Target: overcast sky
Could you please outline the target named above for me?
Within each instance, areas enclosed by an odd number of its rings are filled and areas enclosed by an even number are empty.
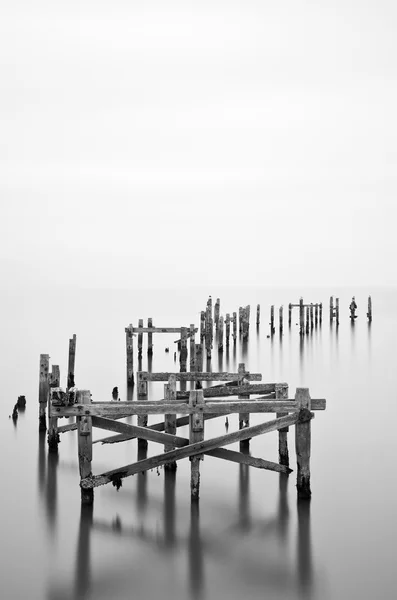
[[[204,283],[261,285],[397,284],[396,256],[397,190],[397,2],[390,0],[281,0],[210,0],[42,1],[0,0],[0,262],[3,284],[12,285],[28,282],[120,287],[170,284],[175,279],[186,284]]]

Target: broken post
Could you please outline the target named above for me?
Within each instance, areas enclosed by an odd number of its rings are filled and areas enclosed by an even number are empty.
[[[51,412],[51,396],[49,392],[48,403],[48,428],[47,439],[49,452],[57,452],[60,439],[58,431],[58,418],[56,417],[50,416]],[[49,388],[60,388],[60,370],[58,365],[53,365],[49,383]]]
[[[193,371],[195,370],[195,365],[196,359],[195,354],[196,350],[195,335],[195,329],[194,324],[190,324],[189,338],[190,346],[190,370]]]
[[[260,304],[257,304],[256,319],[256,325],[259,325],[260,323]]]
[[[335,310],[336,324],[338,327],[339,323],[339,298],[336,298],[335,301]]]
[[[170,375],[168,383],[164,385],[164,398],[166,403],[171,403],[175,401],[177,397],[176,392],[176,380],[175,375]],[[176,435],[177,429],[176,422],[177,414],[165,414],[164,419],[165,423],[164,430],[166,434]],[[170,471],[175,471],[177,467],[176,461],[170,461],[169,463],[165,463],[164,469]],[[168,444],[168,443],[164,445],[164,452],[168,452],[174,449],[176,447],[172,444]]]
[[[274,322],[274,305],[271,305],[271,309],[270,324],[270,331],[271,335],[273,335],[275,331]]]
[[[330,321],[332,324],[334,314],[333,297],[332,295],[330,298]]]
[[[197,407],[197,413],[192,413],[189,417],[189,443],[193,444],[204,440],[204,417],[203,413],[200,409],[204,404],[203,390],[190,390],[189,405],[191,407]],[[200,480],[200,461],[204,458],[203,454],[197,454],[190,457],[191,467],[191,496],[192,500],[198,500],[199,496]]]
[[[46,431],[47,428],[46,423],[46,407],[48,402],[49,392],[49,354],[40,354],[40,361],[39,384],[39,431]]]
[[[127,385],[134,385],[134,381],[133,350],[133,327],[131,323],[125,330],[126,336],[126,347],[127,369]]]
[[[82,480],[92,475],[92,417],[85,415],[77,418],[78,434],[78,451],[80,478]],[[82,504],[90,505],[93,504],[93,488],[85,488],[81,487],[81,500]],[[89,390],[82,390],[78,392],[79,398],[79,403],[84,404],[91,404],[91,396]]]
[[[235,312],[233,312],[233,338],[235,344],[237,337],[237,313]]]
[[[280,306],[279,311],[279,329],[280,335],[283,331],[283,306]]]
[[[202,370],[203,351],[203,347],[202,344],[196,344],[195,347],[195,371],[201,372]]]
[[[187,330],[186,326],[181,328],[180,350],[180,369],[181,373],[186,371],[187,356],[188,353],[187,348]]]
[[[368,308],[367,317],[369,322],[373,321],[372,320],[372,300],[370,295],[368,298]]]
[[[304,311],[303,298],[300,298],[299,305],[299,321],[300,331],[300,335],[304,335]]]
[[[219,319],[218,338],[218,352],[223,352],[223,340],[224,322],[224,318],[222,315]]]
[[[220,311],[220,300],[221,299],[217,298],[214,308],[214,316],[215,326],[217,330],[219,325]]]
[[[292,315],[292,303],[289,303],[289,307],[288,305],[289,310],[288,319],[288,323],[289,327],[291,327]]]
[[[148,332],[148,346],[147,353],[148,355],[152,355],[153,353],[153,334],[152,332]],[[153,320],[152,318],[148,318],[148,328],[152,328],[153,326]]]
[[[279,464],[289,467],[288,436],[289,427],[284,427],[286,428],[279,429],[279,433],[278,437],[279,443]],[[276,400],[288,400],[288,385],[276,383],[275,388]],[[287,415],[289,413],[277,412],[276,415],[277,418],[282,417]]]
[[[229,346],[230,334],[230,315],[228,312],[226,315],[226,344],[227,348]]]
[[[76,334],[74,334],[72,339],[69,340],[69,345],[68,366],[67,389],[75,387],[75,376],[74,378],[75,370],[75,365],[76,343]]]
[[[310,413],[311,401],[308,388],[297,388],[295,398],[298,405],[299,415],[299,419],[295,427],[295,440],[297,464],[297,484],[298,498],[303,499],[309,499],[311,496],[310,481],[310,464],[311,442],[311,417],[314,416]]]

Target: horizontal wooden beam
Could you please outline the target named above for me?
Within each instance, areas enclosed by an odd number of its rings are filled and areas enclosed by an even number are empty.
[[[168,327],[164,328],[158,327],[133,327],[132,330],[135,333],[181,333],[182,328],[184,327]],[[197,332],[199,328],[195,328],[194,331]],[[187,327],[188,332],[190,331],[189,327]],[[131,327],[130,329],[127,331],[131,331]]]
[[[237,380],[239,376],[239,373],[217,372],[180,372],[174,373],[168,372],[148,373],[150,372],[137,371],[137,377],[138,381],[164,382],[168,382],[171,375],[175,377],[176,381],[180,381],[187,382],[199,380],[200,381],[224,381]],[[248,373],[244,373],[244,379],[251,381],[262,381],[262,375],[258,373]]]
[[[275,398],[275,384],[248,384],[250,385],[238,386],[222,386],[206,388],[203,388],[204,398],[217,398],[243,395],[262,394],[268,394],[268,399]],[[177,391],[177,400],[189,399],[190,391]]]
[[[166,433],[156,431],[147,427],[144,427],[128,424],[97,416],[92,416],[92,426],[95,427],[120,433],[130,435],[163,444],[173,444],[173,446],[181,447],[185,446],[189,443],[187,439]]]
[[[65,433],[71,431],[77,430],[77,423],[75,422],[62,426],[58,427],[57,432],[60,433]],[[112,419],[112,418],[117,420],[125,418],[125,415],[110,415],[106,418]]]
[[[88,489],[116,481],[120,481],[122,478],[160,466],[164,464],[206,452],[227,445],[286,427],[313,418],[314,414],[309,411],[301,411],[291,415],[280,417],[268,422],[253,426],[244,428],[238,431],[204,441],[196,442],[185,447],[176,449],[156,456],[141,460],[123,467],[109,471],[100,475],[87,477],[81,480],[80,484],[83,489]]]
[[[239,452],[233,451],[223,448],[218,448],[216,449],[205,452],[205,454],[221,459],[258,468],[275,471],[276,472],[288,474],[293,470],[286,466],[259,458],[256,458]]]
[[[119,403],[120,413],[126,416],[145,414],[193,414],[199,412],[210,414],[224,415],[230,413],[262,413],[295,412],[298,408],[298,404],[293,400],[241,400],[231,401],[211,400],[198,407],[193,407],[183,402],[141,402]],[[92,403],[84,405],[76,405],[68,407],[52,407],[51,416],[93,416],[114,417],[115,403]],[[326,399],[311,399],[311,410],[326,410]]]

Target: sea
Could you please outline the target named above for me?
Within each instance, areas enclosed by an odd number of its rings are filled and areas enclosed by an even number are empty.
[[[61,287],[8,289],[2,292],[0,433],[1,437],[1,526],[0,597],[5,600],[156,600],[203,600],[392,599],[397,597],[397,580],[395,558],[397,477],[396,468],[397,444],[397,289],[382,288],[248,288],[237,284],[229,288],[184,287],[183,282],[171,289],[90,289]],[[312,398],[326,398],[326,411],[317,411],[311,423],[311,501],[297,501],[294,429],[289,434],[291,472],[289,476],[207,457],[201,463],[200,500],[190,501],[190,460],[180,460],[175,474],[159,469],[127,478],[118,492],[111,484],[95,489],[93,508],[81,507],[76,432],[63,433],[58,454],[48,454],[46,435],[38,431],[39,357],[49,353],[51,364],[60,365],[62,387],[66,384],[69,338],[77,336],[75,379],[79,389],[89,389],[95,401],[111,401],[113,387],[118,386],[120,401],[129,398],[126,379],[125,327],[151,317],[157,327],[198,326],[209,295],[220,300],[222,316],[250,304],[251,318],[248,342],[237,339],[220,353],[215,342],[208,370],[236,372],[240,362],[251,372],[260,373],[264,383],[287,382],[291,399],[299,387],[307,387]],[[151,365],[147,356],[147,338],[144,334],[142,370],[178,372],[177,334],[154,334]],[[137,440],[117,444],[94,444],[93,470],[96,474],[137,461]],[[296,307],[288,327],[288,303],[298,303],[301,296],[305,303],[323,303],[323,320],[300,337]],[[277,431],[251,439],[250,452],[255,457],[278,461]],[[205,423],[205,439],[226,433],[224,416]],[[340,299],[340,324],[329,323],[329,296]],[[19,395],[26,395],[26,409],[14,423],[10,415]],[[163,399],[163,383],[150,383],[149,400]],[[349,305],[353,295],[358,305],[356,321],[349,319]],[[275,306],[276,332],[270,336],[270,305]],[[163,447],[149,441],[148,456],[163,453]],[[284,306],[284,330],[278,331],[278,307]],[[275,415],[251,414],[251,424],[259,423]],[[372,296],[373,318],[370,324],[366,316],[368,296]],[[229,432],[238,429],[238,415],[229,416]],[[256,304],[261,304],[260,325],[256,325]],[[111,434],[94,429],[94,440]],[[134,367],[137,371],[137,338],[134,338]],[[188,436],[188,427],[181,427],[177,435]],[[160,421],[159,415],[153,415],[148,423]],[[238,443],[228,448],[238,450]]]

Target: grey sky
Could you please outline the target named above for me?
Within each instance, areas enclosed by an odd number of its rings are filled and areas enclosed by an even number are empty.
[[[397,8],[394,1],[223,1],[98,1],[0,1],[0,266],[7,281],[119,286],[171,283],[174,275],[182,283],[303,284],[397,284],[396,270],[389,267],[397,255],[396,228],[397,50]]]

